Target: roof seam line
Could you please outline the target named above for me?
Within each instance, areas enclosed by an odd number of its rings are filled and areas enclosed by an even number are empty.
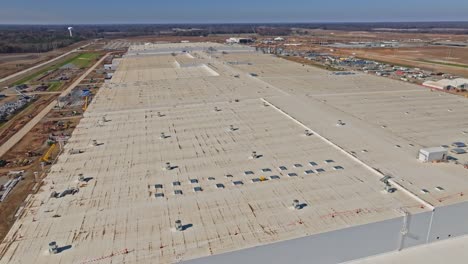
[[[331,141],[322,136],[318,133],[298,120],[288,114],[264,98],[259,98],[264,102],[269,104],[276,110],[292,120],[304,128],[309,130],[313,133],[318,137],[333,147],[346,155],[356,162],[362,165],[373,173],[381,178],[383,178],[385,175],[372,167],[351,154],[342,148]],[[412,192],[390,178],[389,180],[395,187],[422,204],[432,210],[436,209],[432,204],[424,200],[416,195]]]

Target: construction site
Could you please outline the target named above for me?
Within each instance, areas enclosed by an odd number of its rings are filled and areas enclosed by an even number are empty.
[[[138,44],[108,44],[107,49],[120,49],[130,45],[124,56],[97,63],[115,71],[95,89],[91,89],[92,98],[83,99],[84,88],[76,91],[77,102],[67,96],[57,101],[58,107],[31,131],[30,140],[20,141],[6,159],[18,156],[14,149],[28,149],[31,156],[39,156],[32,165],[36,173],[23,188],[34,188],[15,217],[15,222],[0,245],[0,263],[289,263],[293,258],[295,263],[402,263],[409,260],[431,262],[426,255],[410,253],[450,242],[455,250],[467,242],[468,184],[465,179],[468,172],[468,120],[468,98],[399,81],[358,72],[340,74],[266,54],[248,46],[201,42],[195,43]],[[18,165],[4,169],[11,174],[7,187],[14,185],[24,174]],[[468,254],[460,252],[454,257],[447,252],[446,262]],[[80,87],[87,87],[94,75],[81,80]],[[394,252],[407,252],[396,257]]]
[[[48,61],[26,70],[1,79],[2,85],[8,85],[0,91],[4,95],[0,99],[0,145],[0,220],[0,238],[3,239],[24,208],[26,198],[39,190],[43,179],[63,149],[64,145],[81,118],[97,91],[104,82],[107,74],[103,66],[107,62],[111,62],[116,55],[91,52],[83,52],[79,49],[74,49]],[[55,86],[47,86],[50,81]]]

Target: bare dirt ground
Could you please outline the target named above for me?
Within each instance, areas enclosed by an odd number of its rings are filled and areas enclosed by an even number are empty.
[[[6,154],[0,158],[13,162],[20,160],[27,159],[33,161],[25,166],[11,166],[0,169],[0,177],[4,177],[11,170],[25,170],[26,172],[23,178],[13,190],[4,202],[0,203],[0,240],[2,240],[15,220],[15,215],[20,207],[23,203],[28,195],[37,191],[39,186],[33,189],[36,184],[33,173],[35,171],[41,172],[41,156],[48,150],[49,146],[45,143],[50,132],[57,132],[54,119],[46,119],[38,124],[12,149]],[[70,134],[81,118],[76,117],[61,121],[69,122],[69,127],[60,131],[60,133]],[[53,160],[58,155],[59,149],[55,148],[51,156]],[[32,157],[28,157],[27,152],[32,150],[38,154]],[[45,173],[40,173],[41,178],[45,177]],[[50,114],[52,116],[55,114],[53,110]],[[46,165],[46,170],[50,167]]]
[[[53,100],[54,100],[56,96],[48,95],[43,96],[39,96],[39,98],[22,111],[0,127],[0,145],[7,141],[8,139],[20,129],[36,115],[47,105]]]
[[[51,59],[65,53],[78,47],[84,45],[85,42],[79,42],[64,48],[59,49],[44,53],[24,53],[4,54],[0,54],[0,78],[2,78],[12,74],[28,68],[40,63]]]
[[[418,47],[416,48],[411,48],[363,49],[337,49],[337,53],[349,55],[355,54],[355,56],[398,64],[411,66],[429,70],[436,72],[443,72],[461,76],[468,77],[468,48],[464,47]]]
[[[315,30],[306,30],[309,35],[305,37],[318,37],[324,39],[328,39],[332,40],[336,42],[343,41],[389,41],[394,40],[401,41],[410,40],[414,41],[418,40],[427,41],[446,40],[459,41],[466,41],[467,39],[466,35],[444,34],[416,33],[385,32],[350,31],[328,30],[313,29]]]
[[[27,108],[18,113],[10,120],[6,123],[0,126],[0,146],[5,142],[28,122],[33,118],[47,106],[51,102],[59,97],[58,93],[53,94],[48,94],[40,95],[38,99],[30,104]],[[83,74],[87,69],[80,69],[78,70],[66,70],[71,74],[71,78],[67,81],[63,83],[57,91],[62,91],[71,84]],[[97,57],[93,62],[97,60]],[[8,97],[9,99],[14,97]]]
[[[301,51],[311,51],[331,53],[336,55],[349,56],[353,55],[362,58],[419,68],[430,70],[436,72],[450,73],[459,76],[468,77],[468,47],[458,47],[432,46],[428,43],[435,41],[443,41],[447,40],[456,41],[468,41],[467,35],[439,34],[409,33],[385,32],[344,31],[320,30],[311,30],[303,29],[308,35],[289,36],[285,37],[286,41],[277,43],[277,46],[290,50]],[[410,43],[416,47],[386,48],[358,48],[354,49],[340,48],[333,48],[323,45],[335,43],[340,43],[378,41],[393,41],[393,40],[405,43]],[[273,37],[258,37],[261,40],[271,39]],[[298,45],[293,46],[289,44]]]

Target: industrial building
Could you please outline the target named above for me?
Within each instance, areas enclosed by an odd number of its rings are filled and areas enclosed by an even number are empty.
[[[253,43],[254,41],[253,39],[249,38],[236,38],[232,37],[228,39],[226,39],[226,43],[229,44],[246,44]]]
[[[430,87],[428,88],[433,88],[443,90],[452,90],[450,89],[467,90],[468,88],[468,79],[462,78],[458,78],[454,79],[444,79],[436,81],[427,81],[423,83],[423,86]]]
[[[426,263],[425,256],[411,254],[425,247],[435,247],[444,243],[466,243],[468,207],[467,154],[455,154],[449,151],[460,147],[449,144],[468,142],[468,99],[450,94],[423,89],[419,86],[360,73],[339,75],[258,52],[246,46],[207,43],[176,43],[131,46],[111,78],[99,91],[37,194],[28,197],[24,210],[0,246],[0,263],[333,263],[385,263],[386,259],[405,261],[404,251],[411,256],[411,263]],[[420,162],[420,151],[425,148],[431,160],[436,153],[435,148],[444,145],[445,157],[438,162]]]

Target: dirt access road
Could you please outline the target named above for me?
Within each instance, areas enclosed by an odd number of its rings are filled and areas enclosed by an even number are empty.
[[[39,68],[48,64],[55,61],[65,57],[70,54],[76,52],[81,48],[87,47],[87,46],[91,44],[86,44],[82,46],[81,46],[63,54],[52,59],[36,65],[34,66],[19,72],[13,74],[8,76],[1,79],[0,80],[0,84],[22,75]]]
[[[32,119],[7,141],[0,146],[0,157],[2,156],[16,144],[41,120],[51,111],[56,104],[55,100],[48,105]],[[61,96],[65,96],[71,92],[79,83],[99,65],[105,60],[110,53],[108,53],[105,55],[90,68],[83,74],[65,90],[61,94]]]

